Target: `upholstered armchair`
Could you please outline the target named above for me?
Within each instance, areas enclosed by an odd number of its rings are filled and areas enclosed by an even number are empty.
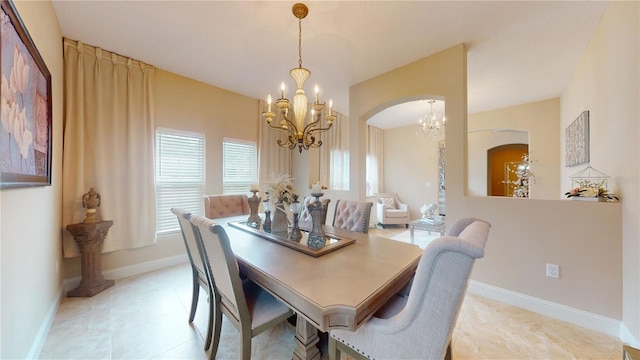
[[[204,203],[205,216],[211,219],[228,217],[240,215],[250,215],[250,210],[247,195],[203,195]]]
[[[375,195],[377,197],[376,206],[376,214],[378,223],[382,226],[383,230],[386,225],[399,224],[403,224],[408,228],[410,220],[408,205],[401,202],[400,201],[395,193],[379,193]]]
[[[341,330],[330,330],[329,343],[329,359],[340,359],[340,351],[356,359],[450,359],[450,344],[453,331],[467,287],[470,274],[476,259],[483,257],[490,227],[489,223],[479,219],[465,218],[453,224],[447,236],[432,241],[426,248],[420,260],[408,292],[396,295],[365,323],[355,331]]]

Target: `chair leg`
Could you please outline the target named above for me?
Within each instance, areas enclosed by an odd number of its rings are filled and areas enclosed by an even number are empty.
[[[210,295],[208,299],[209,304],[209,308],[208,325],[207,332],[205,340],[205,345],[204,347],[205,351],[211,347],[212,342],[213,338],[214,324],[214,317],[216,312],[215,299]]]
[[[340,352],[337,347],[337,343],[336,339],[329,335],[328,340],[328,350],[329,360],[340,360]]]
[[[243,360],[251,360],[252,335],[250,325],[248,329],[244,328],[240,330],[241,341],[240,350],[240,358]]]
[[[197,307],[198,300],[199,296],[200,285],[198,280],[197,275],[194,270],[193,277],[193,286],[192,297],[190,313],[189,318],[189,323],[192,323],[194,319]]]
[[[451,342],[449,342],[446,352],[444,360],[452,360],[452,355]]]
[[[211,360],[215,359],[215,358],[219,344],[221,332],[222,316],[221,304],[218,299],[216,294],[211,296],[211,301],[214,302],[214,306],[210,307],[214,310],[214,328],[212,336],[210,358]]]

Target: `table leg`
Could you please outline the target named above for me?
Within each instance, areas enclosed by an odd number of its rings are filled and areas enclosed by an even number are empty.
[[[321,358],[319,350],[317,346],[319,340],[318,335],[318,330],[305,319],[300,316],[297,316],[296,327],[296,334],[295,338],[297,346],[294,351],[293,356],[294,359],[311,359],[315,360]]]

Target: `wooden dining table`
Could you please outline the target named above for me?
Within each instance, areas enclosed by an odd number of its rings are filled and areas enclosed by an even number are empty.
[[[304,240],[294,246],[285,242],[273,241],[273,236],[259,231],[248,231],[237,223],[246,220],[245,216],[215,220],[225,228],[242,273],[288,306],[297,314],[296,329],[296,347],[293,354],[293,359],[320,359],[318,330],[325,332],[332,329],[342,329],[355,330],[368,319],[384,304],[407,284],[414,273],[423,250],[418,246],[389,239],[325,226],[323,230],[337,243],[343,240],[346,245],[333,248],[319,256],[300,251],[296,246],[304,246]]]

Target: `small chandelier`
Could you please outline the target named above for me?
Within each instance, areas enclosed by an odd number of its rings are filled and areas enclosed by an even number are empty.
[[[315,101],[312,105],[311,116],[311,122],[305,125],[305,118],[307,114],[307,99],[304,89],[305,82],[311,75],[310,70],[302,67],[302,48],[301,44],[302,20],[308,13],[308,7],[301,3],[295,3],[292,8],[292,12],[299,22],[299,56],[298,67],[290,70],[290,74],[296,83],[297,89],[293,98],[293,106],[291,101],[285,97],[285,82],[281,83],[281,97],[275,101],[276,112],[272,112],[272,99],[270,94],[267,98],[268,110],[262,114],[270,127],[282,131],[287,137],[286,142],[280,139],[276,142],[281,146],[293,149],[297,146],[301,154],[303,149],[307,150],[311,147],[319,147],[323,142],[315,137],[316,133],[329,130],[336,117],[332,112],[333,100],[329,101],[328,111],[324,117],[328,125],[322,128],[321,121],[326,104],[319,101],[319,86],[315,85]],[[290,117],[289,111],[292,107],[295,120]],[[273,120],[278,117],[281,113],[280,120],[273,124]]]
[[[418,129],[416,134],[424,138],[431,134],[436,138],[439,134],[441,129],[444,130],[446,119],[444,116],[440,117],[438,115],[433,109],[433,105],[436,100],[427,100],[430,105],[430,110],[421,117],[418,122]]]

